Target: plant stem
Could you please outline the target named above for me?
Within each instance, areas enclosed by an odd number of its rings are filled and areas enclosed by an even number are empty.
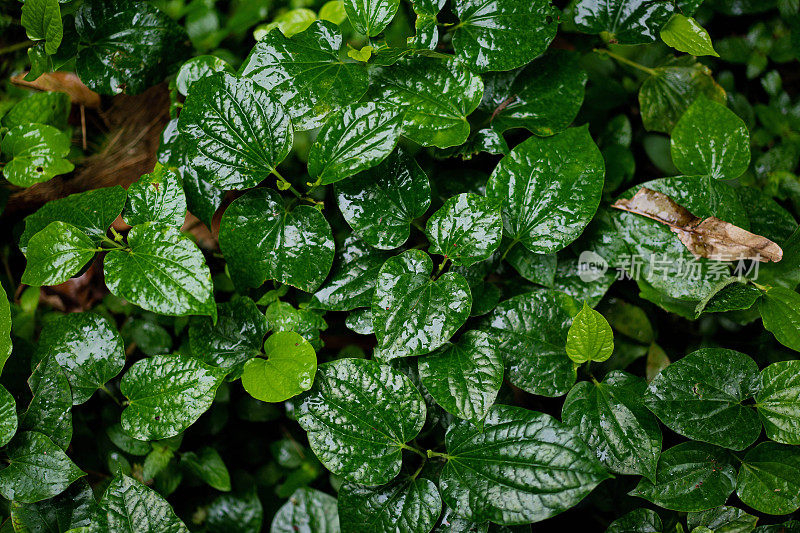
[[[278,185],[279,189],[284,190],[288,190],[294,194],[298,199],[303,199],[303,195],[287,180],[281,175],[277,169],[273,168],[271,172],[278,178]]]
[[[124,249],[124,246],[122,245],[118,242],[109,238],[106,236],[102,236],[102,239],[104,243],[109,244],[116,248],[120,249]]]
[[[501,262],[505,259],[507,255],[511,250],[519,241],[518,239],[514,239],[509,245],[504,252],[501,257],[500,262]]]
[[[432,450],[427,450],[427,456],[428,458],[441,457],[449,461],[450,457],[448,454],[444,453],[436,452]]]
[[[648,74],[648,75],[653,76],[657,74],[656,70],[652,68],[642,65],[627,58],[610,51],[606,49],[594,49],[594,52],[607,55],[612,58],[622,63],[637,69]]]
[[[450,260],[449,258],[445,258],[439,266],[432,278],[434,280],[438,279],[439,277],[442,273],[447,265],[449,264]]]
[[[117,398],[106,386],[107,385],[102,385],[101,387],[100,385],[100,390],[104,391],[117,405],[121,407],[122,405],[120,401]]]
[[[411,451],[415,453],[424,459],[427,459],[426,455],[420,450],[404,443],[400,445],[401,449]]]
[[[34,43],[32,40],[27,40],[22,42],[16,43],[0,49],[0,55],[9,54],[28,47]]]

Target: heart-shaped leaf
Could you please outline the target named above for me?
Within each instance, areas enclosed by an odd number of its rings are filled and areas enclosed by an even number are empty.
[[[19,428],[24,431],[31,430],[44,434],[53,443],[64,450],[68,448],[72,438],[73,431],[71,410],[73,402],[69,381],[65,373],[54,357],[49,356],[39,362],[28,379],[28,384],[33,396],[25,413],[21,415],[19,422]]]
[[[770,287],[763,295],[759,303],[759,311],[762,317],[764,328],[773,333],[780,343],[796,351],[800,351],[800,293],[781,287]]]
[[[21,8],[21,24],[25,28],[28,38],[34,40],[45,40],[45,52],[49,55],[55,54],[61,42],[63,35],[63,25],[58,0],[30,0]]]
[[[249,394],[259,400],[267,402],[282,402],[311,388],[317,366],[316,353],[309,343],[298,334],[290,331],[276,332],[268,338],[264,345],[264,349],[267,359],[257,357],[246,361],[242,375],[242,385]]]
[[[70,139],[62,132],[52,126],[41,124],[27,124],[17,126],[6,133],[0,145],[0,151],[12,159],[2,168],[3,175],[9,182],[17,186],[26,187],[52,179],[56,175],[68,173],[74,169],[74,165],[64,157],[68,155],[70,148]]]
[[[368,37],[376,36],[381,33],[394,17],[399,5],[399,0],[344,0],[344,8],[350,21],[358,32]]]
[[[768,442],[763,442],[749,450],[742,461],[737,480],[737,494],[744,503],[760,512],[776,515],[784,515],[795,512],[800,506],[800,451],[795,447],[787,445]]]
[[[452,261],[454,265],[470,266],[491,256],[501,243],[503,224],[500,204],[498,200],[471,193],[463,193],[447,200],[442,207],[429,218],[426,225],[426,234],[431,244],[429,253],[442,255]]]
[[[756,407],[765,429],[767,437],[776,442],[794,445],[800,445],[800,360],[776,362],[768,366],[761,371],[761,387],[756,397]]]
[[[337,501],[334,497],[313,488],[303,487],[297,489],[290,497],[288,501],[276,512],[271,524],[270,533],[295,533],[304,529],[314,532],[333,533],[340,531]]]
[[[579,313],[574,317],[573,322],[569,329],[566,344],[566,352],[570,359],[577,364],[582,364],[588,361],[594,361],[601,362],[607,360],[614,351],[613,333],[609,324],[601,314],[589,307],[585,300],[583,307]]]
[[[64,222],[57,221],[51,223],[41,231],[36,234],[29,240],[26,250],[26,266],[22,278],[23,283],[34,286],[41,286],[58,285],[68,280],[82,269],[101,249],[96,246],[88,235],[80,229]]]
[[[175,80],[177,90],[184,96],[188,95],[190,87],[197,81],[218,72],[233,72],[233,69],[227,61],[213,55],[202,55],[191,58],[183,64],[180,69]]]
[[[606,533],[663,533],[663,527],[661,519],[657,513],[650,509],[640,508],[632,511],[626,514],[609,524]]]
[[[358,533],[364,531],[365,526],[374,531],[402,531],[410,533],[429,533],[441,515],[442,501],[435,483],[425,478],[403,478],[384,486],[368,487],[347,483],[339,490],[338,505],[342,533]]]
[[[125,221],[132,226],[149,222],[155,222],[180,228],[186,219],[186,198],[177,174],[158,163],[152,173],[143,175],[140,179],[129,186],[124,215]]]
[[[706,527],[714,531],[728,531],[731,533],[749,533],[755,529],[758,517],[749,514],[737,508],[728,506],[722,506],[704,511],[691,513],[687,513],[687,525],[690,531],[694,531],[699,527]]]
[[[16,403],[13,397],[6,388],[0,385],[0,446],[5,446],[12,438],[16,433],[18,426],[18,419],[16,409]]]
[[[387,260],[379,272],[372,308],[372,321],[378,342],[377,346],[385,360],[428,353],[443,345],[464,323],[469,316],[472,300],[469,286],[461,274],[449,272],[434,280],[431,276],[433,264],[429,256],[421,250],[410,250]]]
[[[575,6],[574,17],[575,23],[579,30],[587,33],[596,34],[603,32],[608,32],[611,42],[626,44],[641,44],[655,41],[658,37],[658,32],[669,20],[676,8],[671,2],[651,2],[647,0],[579,0]]]
[[[168,502],[155,491],[130,477],[125,475],[120,475],[112,480],[99,503],[103,512],[104,524],[109,530],[121,533],[188,533],[188,529],[174,512]]]
[[[24,531],[36,532],[43,531],[67,531],[87,529],[91,527],[97,516],[99,508],[89,483],[84,479],[80,479],[71,485],[63,492],[53,498],[35,503],[23,503],[16,501],[11,506],[11,521]]]
[[[231,482],[228,470],[218,451],[214,447],[206,446],[199,453],[189,452],[182,454],[181,459],[181,465],[185,467],[196,476],[213,488],[220,491],[231,491]]]
[[[660,31],[660,35],[665,44],[674,48],[679,51],[685,52],[695,56],[709,55],[719,57],[713,46],[711,39],[707,31],[693,18],[679,13],[675,13],[664,27]]]

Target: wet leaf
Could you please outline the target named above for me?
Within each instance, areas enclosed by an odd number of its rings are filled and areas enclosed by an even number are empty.
[[[800,508],[800,452],[796,447],[768,442],[763,442],[749,450],[742,461],[737,482],[737,495],[747,505],[760,512],[775,515],[785,515],[793,512]]]
[[[194,57],[183,64],[178,73],[175,81],[177,90],[184,96],[188,95],[190,87],[196,82],[217,72],[232,72],[233,68],[224,59],[211,55],[203,55]]]
[[[759,302],[759,310],[762,317],[764,328],[771,332],[780,343],[796,351],[800,351],[800,293],[781,287],[770,287],[763,295]]]
[[[603,32],[608,32],[611,42],[625,44],[637,44],[648,43],[656,40],[658,31],[669,21],[671,16],[675,11],[675,6],[668,2],[653,2],[646,0],[581,0],[576,3],[574,14],[575,23],[579,30],[587,33],[596,34]]]
[[[427,220],[426,233],[431,245],[428,253],[441,255],[452,261],[454,265],[470,266],[491,256],[501,243],[503,226],[500,204],[498,200],[470,193],[463,193],[447,200],[442,207]]]
[[[55,531],[69,531],[90,528],[98,510],[98,506],[91,488],[86,480],[80,478],[65,491],[53,498],[35,503],[29,503],[13,502],[11,509],[11,521],[20,531],[33,533]]]
[[[4,136],[0,145],[0,151],[12,159],[2,169],[4,177],[11,183],[18,186],[25,187],[50,180],[57,175],[69,173],[74,169],[74,165],[66,159],[70,148],[70,139],[62,132],[52,126],[41,124],[26,124],[14,127]]]
[[[366,36],[371,37],[375,36],[381,33],[394,17],[399,5],[399,0],[344,0],[344,8],[350,21],[358,32]]]
[[[662,533],[663,529],[662,522],[658,514],[653,510],[644,508],[640,508],[629,512],[612,522],[607,529],[605,533]]]
[[[174,512],[168,502],[155,491],[130,477],[121,474],[113,480],[106,490],[100,502],[106,527],[111,531],[122,533],[158,532],[163,533],[187,533],[188,529]]]
[[[4,386],[0,385],[0,446],[5,446],[13,437],[16,433],[18,426],[18,419],[16,411],[16,403],[14,398]]]
[[[154,222],[180,228],[184,223],[186,216],[186,198],[177,174],[158,163],[153,172],[142,176],[139,180],[129,186],[128,191],[128,196],[123,217],[128,224],[133,226],[149,222]]]
[[[342,533],[359,533],[366,527],[375,532],[386,532],[403,531],[411,533],[428,533],[435,525],[441,512],[442,501],[435,483],[425,478],[403,478],[384,486],[374,487],[367,487],[347,483],[340,489],[338,503]]]
[[[687,526],[692,531],[699,527],[707,527],[713,531],[717,531],[731,533],[748,533],[754,530],[758,519],[757,517],[749,514],[737,508],[728,506],[719,507],[700,512],[690,513],[687,516]]]
[[[71,408],[73,404],[73,399],[68,378],[53,356],[46,356],[34,369],[28,380],[28,384],[33,396],[27,409],[21,416],[19,422],[19,428],[23,431],[32,430],[47,436],[48,440],[62,449],[67,450],[72,439],[73,431]]]
[[[33,286],[44,286],[57,285],[66,281],[79,272],[101,249],[96,246],[88,235],[78,228],[63,222],[57,221],[51,223],[31,238],[26,249],[26,266],[22,278],[23,283]]]
[[[333,497],[316,489],[304,487],[296,490],[285,504],[278,510],[273,519],[270,529],[270,533],[295,533],[299,531],[304,531],[324,533],[336,533],[340,531],[337,504],[337,500]]]
[[[226,492],[231,490],[231,482],[228,470],[223,460],[215,448],[207,446],[202,449],[199,453],[190,452],[184,453],[181,457],[181,464],[203,481],[213,488],[217,490]]]
[[[660,35],[665,44],[679,51],[687,53],[695,56],[702,56],[707,55],[719,57],[713,46],[711,39],[708,33],[694,18],[683,15],[679,13],[675,13],[669,20],[665,26],[661,28]]]
[[[613,333],[609,324],[602,315],[588,306],[584,300],[583,308],[574,318],[568,332],[566,346],[566,353],[574,363],[581,364],[590,361],[602,362],[609,358],[614,350]]]
[[[763,424],[768,438],[779,443],[795,445],[800,445],[800,360],[777,362],[769,365],[761,371],[761,387],[756,397],[756,408]]]
[[[257,399],[267,402],[281,402],[293,397],[311,388],[317,366],[317,359],[315,351],[308,342],[296,333],[288,331],[273,333],[264,344],[265,359],[259,357],[251,358],[245,363],[242,375],[242,385],[248,393]]]

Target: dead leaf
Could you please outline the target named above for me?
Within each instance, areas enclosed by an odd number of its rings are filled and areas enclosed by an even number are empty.
[[[24,77],[28,73],[23,73],[17,76],[11,78],[12,84],[42,91],[63,92],[69,95],[73,104],[82,105],[87,108],[95,109],[100,107],[101,101],[99,94],[91,90],[83,84],[76,74],[71,72],[53,72],[43,74],[34,81],[25,81]]]
[[[776,243],[762,236],[754,234],[737,226],[714,217],[702,219],[696,216],[665,194],[642,187],[631,199],[619,199],[611,207],[641,215],[666,225],[676,234],[680,240],[695,257],[700,257],[721,261],[737,261],[743,259],[752,259],[764,262],[772,261],[777,262],[782,259],[783,251]]]

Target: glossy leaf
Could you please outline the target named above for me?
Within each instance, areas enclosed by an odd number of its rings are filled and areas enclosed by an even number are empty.
[[[613,333],[609,324],[602,315],[588,306],[584,300],[583,308],[574,318],[567,335],[566,352],[570,359],[577,364],[581,364],[590,361],[602,362],[608,359],[614,350]]]
[[[772,287],[765,292],[759,303],[759,310],[762,317],[764,328],[771,332],[780,343],[796,351],[800,351],[800,293],[781,287]]]
[[[621,44],[639,44],[651,42],[657,39],[658,32],[669,20],[675,10],[675,6],[668,2],[652,2],[648,0],[580,0],[575,7],[574,17],[577,28],[586,33],[597,34],[607,31],[610,39]]]
[[[432,280],[433,263],[427,253],[417,250],[409,250],[386,261],[379,272],[372,308],[372,322],[378,342],[377,346],[385,360],[428,353],[443,345],[464,323],[469,316],[472,300],[469,286],[461,274],[448,272]]]
[[[6,362],[12,353],[12,342],[10,336],[12,328],[12,319],[10,309],[10,304],[4,288],[0,284],[0,373],[1,375]]]
[[[264,187],[250,191],[233,202],[224,213],[220,227],[220,249],[225,257],[234,283],[243,287],[258,287],[271,278],[308,292],[316,290],[328,275],[334,258],[334,244],[330,227],[320,211],[308,205],[299,205],[288,211],[281,197],[276,191]]]
[[[467,64],[474,66],[480,72],[509,70],[526,64],[541,54],[549,45],[555,36],[560,12],[546,0],[496,0],[489,2],[477,0],[455,0],[453,8],[460,21],[453,37],[453,45],[459,58]]]
[[[183,465],[196,476],[213,488],[220,491],[231,491],[231,482],[228,470],[223,460],[216,449],[212,447],[205,447],[198,453],[190,452],[184,453],[181,457],[181,464]]]
[[[431,202],[431,193],[428,178],[413,158],[400,147],[378,165],[336,184],[336,199],[343,216],[354,232],[370,245],[380,249],[393,249],[405,243],[409,236],[411,222],[425,213]]]
[[[100,502],[105,524],[109,531],[122,533],[156,532],[163,533],[185,533],[189,531],[169,505],[157,492],[128,476],[122,475],[114,478],[106,490]]]
[[[340,532],[337,501],[334,497],[312,488],[303,487],[296,490],[289,499],[276,513],[271,524],[270,533],[295,533],[299,532],[330,533],[336,533]]]
[[[128,405],[122,413],[122,427],[132,437],[142,440],[151,440],[168,438],[179,434],[198,419],[211,405],[217,388],[226,374],[225,370],[208,366],[198,360],[185,356],[156,356],[139,361],[127,370],[120,383],[120,390],[128,399]]]
[[[191,240],[176,229],[149,223],[133,227],[127,237],[128,249],[114,248],[107,253],[104,261],[105,283],[112,293],[145,309],[168,315],[185,315],[190,314],[209,315],[215,318],[217,313],[213,295],[210,273],[201,251]]]
[[[763,424],[768,438],[779,443],[795,445],[800,445],[800,360],[776,362],[768,366],[761,371],[761,387],[756,397],[756,408]]]
[[[292,145],[293,133],[291,121],[276,95],[248,78],[240,78],[228,73],[220,72],[200,80],[194,84],[184,104],[178,123],[179,131],[191,141],[191,166],[203,171],[218,189],[243,189],[251,187],[268,178],[275,168],[288,154]]]
[[[0,151],[11,159],[2,169],[3,175],[9,182],[17,186],[26,187],[52,179],[56,175],[68,173],[74,169],[74,165],[65,158],[69,153],[70,145],[70,139],[62,132],[52,126],[41,124],[27,124],[17,126],[6,133],[0,145]]]
[[[595,453],[599,461],[612,471],[629,475],[640,474],[654,481],[656,474],[656,466],[661,449],[662,435],[656,418],[645,407],[642,397],[647,385],[644,380],[622,371],[613,371],[607,375],[602,383],[582,381],[575,385],[566,398],[562,410],[562,421],[575,428],[579,435]]]
[[[67,130],[71,105],[70,98],[66,93],[58,92],[37,92],[30,95],[16,103],[2,118],[2,125],[10,129],[20,125],[26,125],[31,123],[46,124],[61,130]]]
[[[733,179],[739,177],[748,167],[750,160],[750,138],[745,124],[735,113],[718,103],[700,96],[685,112],[672,131],[671,136],[671,149],[672,159],[676,167],[686,175],[695,175],[706,174],[719,179]]]
[[[296,333],[288,331],[273,333],[264,344],[264,353],[268,359],[252,358],[245,363],[242,378],[242,385],[248,393],[257,399],[267,402],[282,402],[311,388],[317,366],[316,353],[309,343]]]
[[[98,507],[91,488],[86,480],[80,479],[66,490],[53,498],[35,503],[29,503],[13,502],[11,509],[11,521],[19,531],[26,533],[32,533],[56,531],[79,531],[83,528],[89,528],[95,519]]]
[[[14,398],[4,386],[0,385],[0,446],[5,446],[12,438],[16,434],[18,426],[18,419],[16,411],[16,403]]]
[[[447,463],[442,471],[439,484],[444,502],[451,508],[459,509],[461,514],[477,522],[490,521],[503,524],[520,524],[540,521],[555,515],[577,504],[599,483],[609,476],[586,445],[580,440],[574,431],[548,415],[517,407],[495,406],[490,411],[482,431],[467,422],[457,422],[450,426],[446,436],[447,452]]]
[[[242,76],[249,78],[270,91],[280,102],[291,117],[296,131],[303,131],[321,126],[327,116],[337,109],[357,101],[367,91],[368,79],[365,67],[359,63],[341,61],[339,51],[342,46],[342,35],[335,24],[321,20],[313,22],[307,29],[288,38],[280,31],[272,30],[256,44],[239,71]]]
[[[63,27],[58,0],[28,0],[21,9],[21,23],[24,28],[29,39],[36,40],[45,40],[45,52],[49,55],[54,54],[60,45],[63,35]]]
[[[503,380],[503,361],[497,350],[497,342],[486,332],[473,330],[464,333],[457,343],[449,344],[418,360],[418,369],[421,383],[439,405],[452,414],[480,425],[494,402]]]
[[[308,158],[308,174],[321,184],[331,184],[377,165],[393,151],[401,133],[403,114],[395,105],[385,102],[368,102],[344,107],[331,114],[317,136],[316,142],[311,146]]]
[[[177,90],[184,96],[188,95],[190,87],[196,82],[217,72],[232,72],[233,68],[225,60],[212,55],[204,55],[194,57],[183,64],[178,73],[175,81]]]
[[[338,501],[341,529],[343,533],[358,533],[368,529],[377,533],[389,533],[397,531],[403,531],[411,533],[428,533],[436,523],[442,510],[442,501],[435,483],[425,478],[403,478],[384,486],[374,487],[366,487],[347,483],[340,489]]]
[[[208,506],[206,523],[210,531],[216,533],[247,533],[251,531],[260,531],[263,518],[263,507],[254,489],[242,496],[234,494],[221,494]]]
[[[692,512],[707,510],[724,504],[734,490],[736,482],[736,474],[734,458],[728,451],[708,444],[695,442],[686,442],[673,447],[663,452],[659,460],[655,483],[644,477],[629,495],[638,496],[667,509],[679,511]]]
[[[663,528],[661,519],[657,513],[650,509],[640,508],[632,511],[613,521],[606,530],[606,533],[663,533]]]
[[[749,450],[742,461],[737,480],[737,494],[744,503],[760,512],[775,515],[785,515],[793,512],[800,508],[800,452],[796,447],[768,442],[763,442]]]
[[[57,285],[66,281],[76,274],[101,250],[93,243],[91,238],[78,228],[63,222],[57,221],[51,223],[45,228],[30,239],[26,251],[26,266],[22,278],[23,283],[34,286],[42,286]]]
[[[71,408],[73,404],[73,399],[68,378],[53,356],[48,356],[39,362],[28,379],[28,384],[33,396],[25,413],[21,415],[19,422],[19,430],[32,430],[45,435],[53,443],[65,451],[71,442],[73,433]]]
[[[358,32],[366,36],[371,37],[376,36],[381,33],[394,17],[399,5],[399,0],[344,0],[344,8],[350,21]]]
[[[426,410],[424,400],[408,377],[390,367],[373,361],[360,359],[340,359],[319,366],[312,389],[298,400],[298,422],[307,432],[311,448],[326,468],[347,480],[368,485],[379,485],[392,480],[400,471],[403,446],[418,434],[425,420]],[[394,407],[403,405],[402,410]]]
[[[713,46],[711,39],[708,33],[695,19],[686,16],[679,13],[675,13],[660,31],[660,35],[665,44],[674,48],[679,51],[688,53],[695,56],[709,55],[719,57]]]
[[[441,255],[452,261],[454,265],[470,266],[491,256],[501,243],[503,224],[501,214],[500,204],[498,200],[470,193],[464,193],[446,200],[443,206],[428,219],[425,232],[431,244],[429,253]]]
[[[143,175],[139,180],[129,186],[124,215],[125,221],[132,226],[149,222],[154,222],[180,228],[184,223],[186,215],[186,198],[177,174],[163,166],[157,163],[153,173]]]
[[[598,206],[603,186],[604,165],[603,160],[586,127],[569,129],[560,134],[547,138],[531,137],[520,144],[499,162],[487,184],[486,195],[491,198],[499,198],[503,203],[503,217],[505,234],[535,253],[550,253],[561,249],[576,239],[592,218]]]
[[[712,530],[727,533],[749,533],[755,529],[758,517],[749,514],[737,508],[728,506],[719,507],[700,512],[690,513],[687,516],[687,525],[691,532],[700,527],[706,527]]]

